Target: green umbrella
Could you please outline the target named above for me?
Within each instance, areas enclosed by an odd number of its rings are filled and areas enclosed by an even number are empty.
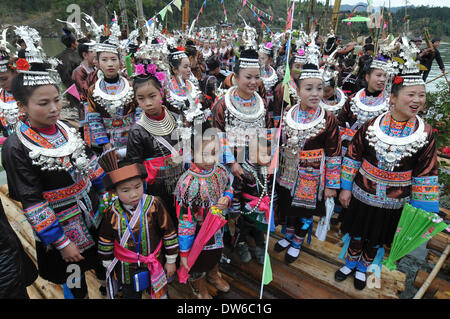
[[[426,242],[441,231],[449,226],[435,213],[425,211],[419,208],[415,208],[409,204],[405,204],[396,231],[388,258],[383,261],[383,264],[391,271],[396,269],[395,262],[412,251]]]
[[[371,20],[370,18],[361,16],[353,16],[355,17],[344,19],[343,18],[342,22],[366,22]]]

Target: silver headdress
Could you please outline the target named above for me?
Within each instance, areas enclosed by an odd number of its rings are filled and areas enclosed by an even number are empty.
[[[401,57],[396,60],[399,71],[399,75],[403,78],[403,86],[426,85],[420,73],[421,69],[421,64],[416,61],[416,57],[419,50],[415,45],[411,45],[408,40],[406,36],[402,36],[401,41],[401,45],[400,47],[401,51],[399,55]]]
[[[25,58],[29,64],[38,63],[42,64],[46,63],[50,65],[50,68],[45,71],[29,71],[19,70],[18,72],[24,74],[24,86],[32,86],[52,84],[60,86],[61,80],[57,71],[56,70],[57,65],[62,62],[55,58],[48,59],[41,46],[41,38],[37,30],[34,29],[27,26],[16,27],[15,33],[26,43],[27,48],[25,52]]]
[[[118,52],[120,44],[119,38],[121,34],[119,25],[118,24],[118,19],[116,14],[114,11],[114,18],[112,22],[112,24],[110,28],[110,33],[111,33],[107,41],[106,41],[102,43],[97,43],[96,48],[95,48],[97,52],[109,52],[118,54]]]
[[[8,65],[10,61],[10,52],[9,47],[8,49],[9,44],[7,41],[7,29],[8,31],[7,27],[6,29],[2,31],[2,34],[0,40],[0,72],[6,72],[8,69]]]
[[[301,74],[300,76],[300,80],[306,79],[309,78],[317,78],[322,79],[322,74],[319,70],[319,65],[320,49],[316,44],[315,42],[316,32],[313,32],[310,36],[309,42],[309,46],[307,43],[305,51],[306,61],[305,65],[306,64],[311,64],[316,66],[318,70],[312,69],[303,69]]]
[[[245,50],[250,49],[256,50],[258,49],[257,40],[256,42],[257,34],[256,29],[247,25],[244,20],[245,26],[242,35],[242,39],[243,45]]]
[[[158,22],[157,18],[154,18],[155,21],[149,26],[147,24],[146,31],[146,40],[142,41],[135,55],[137,59],[147,60],[150,61],[157,66],[159,70],[165,71],[169,74],[168,56],[170,52],[167,47],[166,38],[161,34],[161,30],[157,27]]]
[[[101,36],[103,33],[104,26],[102,24],[101,26],[97,25],[94,19],[90,16],[83,12],[83,15],[89,20],[87,21],[83,19],[84,22],[89,33],[95,38],[95,42],[99,43],[100,41]]]
[[[261,44],[260,47],[259,52],[261,52],[265,54],[270,55],[273,51],[273,44],[270,42],[269,42],[264,45],[265,44]]]
[[[81,26],[76,23],[72,23],[72,22],[65,21],[58,19],[55,20],[62,23],[63,23],[67,25],[67,27],[69,27],[75,31],[76,38],[79,40],[80,39],[84,38],[85,36],[81,29]]]

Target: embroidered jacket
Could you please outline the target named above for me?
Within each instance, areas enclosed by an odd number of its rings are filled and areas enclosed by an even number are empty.
[[[324,127],[317,135],[306,139],[304,146],[293,156],[286,150],[284,146],[287,142],[287,128],[285,124],[282,129],[281,141],[283,146],[280,150],[280,169],[277,181],[281,186],[290,190],[293,195],[293,200],[292,205],[306,208],[315,209],[316,205],[317,199],[321,200],[325,188],[340,189],[341,150],[341,142],[339,136],[339,128],[336,119],[333,114],[328,111],[324,110],[324,118],[325,122]],[[308,123],[316,119],[319,110],[311,110],[298,114],[298,104],[291,114],[295,117],[304,119],[304,123]]]
[[[73,169],[68,171],[48,170],[42,170],[40,166],[34,165],[30,156],[30,151],[19,139],[16,132],[5,141],[2,152],[2,164],[6,170],[10,197],[21,203],[26,217],[38,239],[45,245],[52,245],[60,250],[73,241],[82,252],[96,244],[87,228],[99,226],[102,216],[99,206],[99,194],[104,194],[104,187],[102,181],[104,174],[102,168],[98,165],[96,157],[86,145],[85,151],[90,161],[89,169],[85,176],[73,173]],[[57,126],[58,133],[48,138],[56,148],[67,143],[61,127]],[[33,131],[26,130],[27,126],[22,126],[22,132],[25,138],[34,144],[39,145],[36,135]]]
[[[140,116],[141,108],[137,109],[137,104],[134,99],[125,105],[119,107],[116,114],[110,114],[106,108],[95,101],[94,96],[95,84],[92,84],[88,91],[87,104],[88,102],[87,113],[85,119],[88,126],[90,134],[89,139],[92,144],[96,146],[100,146],[104,144],[110,143],[117,148],[126,148],[128,132],[134,124],[136,120]],[[98,70],[94,74],[90,74],[88,80],[95,79]]]
[[[159,197],[143,194],[143,212],[144,220],[140,221],[140,216],[132,228],[132,232],[135,240],[138,241],[140,226],[142,224],[141,242],[139,251],[141,255],[146,256],[153,253],[162,240],[164,250],[160,250],[156,256],[159,262],[164,265],[165,260],[171,263],[175,262],[179,251],[179,247],[177,233],[175,228],[164,204]],[[100,256],[102,260],[112,260],[114,257],[114,245],[116,240],[119,244],[127,228],[127,223],[124,216],[126,217],[129,224],[134,214],[141,214],[140,211],[131,212],[123,207],[119,199],[116,199],[106,211],[102,224],[100,228],[98,250]],[[114,269],[114,278],[122,283],[133,284],[132,276],[142,268],[146,268],[145,264],[141,263],[141,268],[135,263],[119,262]],[[137,248],[131,235],[130,235],[124,247],[136,253]]]
[[[216,164],[212,170],[207,172],[200,169],[192,162],[190,169],[182,175],[177,184],[175,191],[175,199],[177,203],[177,215],[179,219],[178,230],[178,234],[180,246],[180,256],[187,256],[194,242],[196,235],[208,213],[211,206],[215,205],[220,198],[224,196],[228,196],[230,205],[233,198],[233,192],[231,188],[231,182],[227,171],[221,164]],[[203,249],[204,250],[218,249],[223,247],[223,228],[220,228]]]
[[[385,170],[382,166],[382,159],[367,139],[368,128],[375,122],[376,117],[362,125],[349,145],[347,153],[342,163],[341,184],[342,189],[351,190],[354,197],[369,205],[383,208],[396,209],[400,208],[407,202],[416,207],[432,212],[439,212],[439,205],[438,166],[436,144],[431,125],[425,124],[424,131],[427,135],[426,144],[411,156],[402,158],[398,166],[392,171]],[[398,136],[402,132],[405,137],[417,130],[417,125],[407,123],[404,128],[398,129],[387,121],[382,121],[381,125],[384,132],[389,132],[389,136]]]

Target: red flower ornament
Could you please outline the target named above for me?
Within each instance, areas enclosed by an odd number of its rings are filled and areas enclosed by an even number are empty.
[[[403,82],[403,78],[400,76],[396,76],[394,79],[394,83],[398,85],[399,84]]]
[[[21,71],[28,71],[30,69],[30,65],[29,65],[28,61],[22,58],[19,58],[16,62],[16,70]]]

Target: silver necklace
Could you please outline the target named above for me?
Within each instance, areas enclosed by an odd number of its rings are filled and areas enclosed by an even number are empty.
[[[380,104],[375,106],[367,105],[362,102],[360,97],[364,90],[365,89],[361,89],[354,97],[351,101],[351,110],[357,118],[357,122],[361,125],[367,121],[387,111],[388,111],[389,102],[390,98],[388,97]]]
[[[99,69],[99,77],[95,84],[93,95],[93,99],[99,104],[105,108],[111,117],[116,117],[118,109],[122,108],[126,105],[132,102],[134,98],[134,93],[127,80],[127,79],[122,76],[119,77],[120,81],[123,81],[124,85],[124,89],[116,95],[107,94],[100,89],[100,84],[104,79],[103,73]]]
[[[175,120],[169,111],[166,109],[164,109],[165,115],[163,119],[159,121],[151,119],[147,116],[145,112],[143,112],[140,119],[137,123],[145,129],[149,133],[153,135],[160,136],[165,136],[171,134],[175,128],[176,125]]]
[[[85,174],[90,164],[85,152],[85,145],[76,129],[69,127],[61,121],[57,121],[57,123],[67,134],[67,142],[63,145],[56,149],[44,148],[37,145],[29,141],[22,133],[19,125],[16,126],[16,133],[22,144],[30,150],[29,155],[34,165],[40,166],[42,170],[55,171],[68,171],[74,168],[76,173],[81,174]]]
[[[347,100],[346,96],[345,95],[340,88],[336,88],[336,95],[338,99],[338,103],[334,105],[330,105],[325,102],[322,99],[320,102],[320,106],[325,109],[331,112],[335,115],[337,115],[345,104]]]
[[[395,167],[399,166],[402,159],[411,156],[428,143],[427,138],[427,134],[425,131],[425,126],[423,120],[418,116],[416,116],[418,127],[416,131],[410,135],[405,137],[396,137],[388,135],[382,131],[380,125],[381,119],[385,117],[388,112],[378,116],[372,125],[368,127],[366,138],[369,142],[370,146],[374,147],[377,154],[388,171],[393,171]]]
[[[308,123],[298,123],[294,118],[294,111],[297,112],[300,107],[300,104],[298,104],[284,113],[285,130],[287,138],[287,143],[282,145],[286,148],[285,149],[290,151],[292,154],[296,154],[302,149],[304,144],[307,139],[310,139],[316,136],[325,129],[325,125],[326,121],[325,116],[325,111],[322,107],[318,106],[320,109],[318,117],[314,120]]]

